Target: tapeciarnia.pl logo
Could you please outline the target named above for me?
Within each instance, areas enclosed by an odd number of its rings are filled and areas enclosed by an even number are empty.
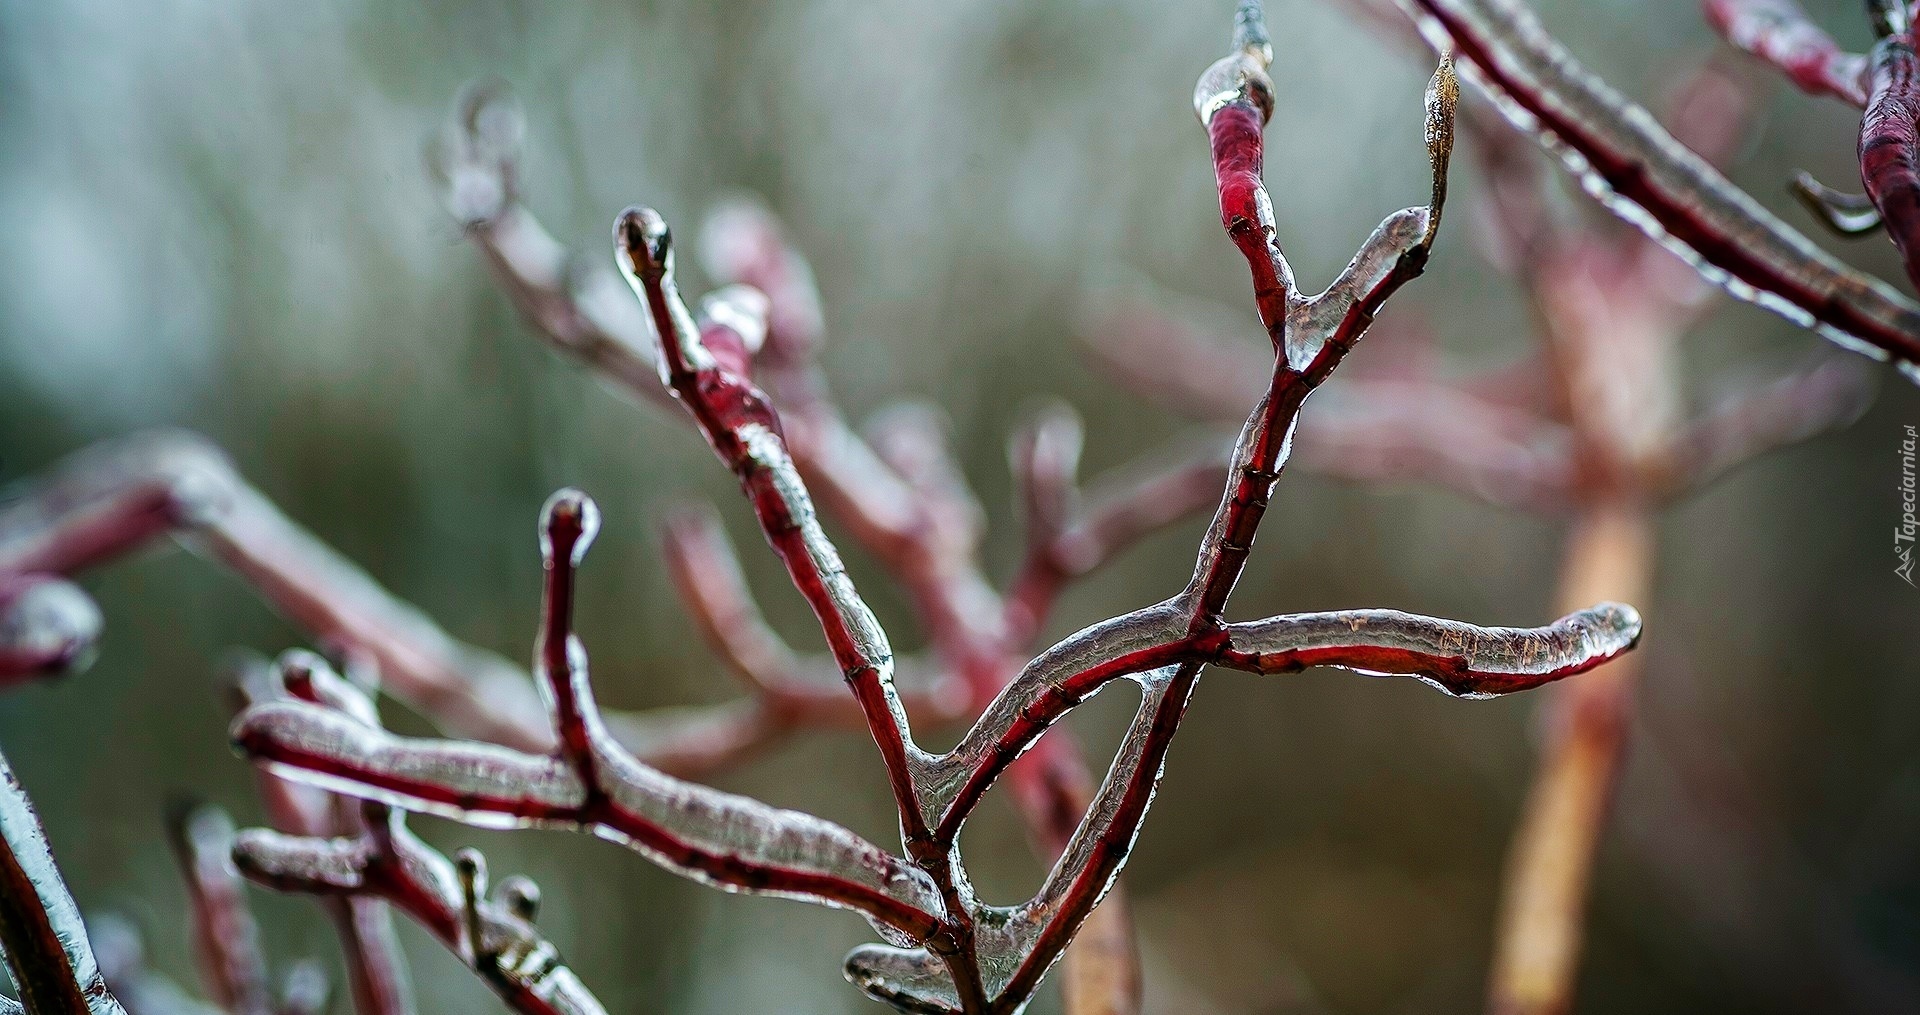
[[[1901,501],[1901,519],[1894,532],[1894,552],[1898,561],[1894,572],[1911,586],[1915,586],[1913,557],[1917,523],[1916,518],[1916,426],[1906,424],[1900,452],[1901,474],[1899,493]]]

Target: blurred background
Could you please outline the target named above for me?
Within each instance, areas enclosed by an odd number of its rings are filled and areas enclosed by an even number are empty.
[[[797,646],[818,638],[740,509],[733,484],[684,422],[632,404],[532,338],[437,202],[420,154],[464,82],[492,74],[512,84],[530,120],[526,201],[562,239],[596,258],[622,205],[653,203],[690,238],[704,209],[741,189],[762,194],[814,261],[829,318],[828,370],[853,418],[905,397],[940,406],[993,525],[988,560],[1004,578],[1020,551],[1005,462],[1007,435],[1046,398],[1065,399],[1087,418],[1089,475],[1192,429],[1119,391],[1090,368],[1074,337],[1083,309],[1140,280],[1235,308],[1257,344],[1243,262],[1222,235],[1190,87],[1227,43],[1227,0],[582,2],[271,3],[260,0],[3,2],[0,14],[0,476],[14,482],[93,441],[161,424],[204,431],[281,507],[462,638],[525,659],[538,589],[535,512],[553,488],[578,484],[599,499],[607,524],[583,579],[581,622],[603,701],[630,708],[722,700],[737,693],[689,627],[664,578],[654,537],[661,508],[690,499],[720,504],[771,617]],[[1853,428],[1753,464],[1665,517],[1631,763],[1599,868],[1580,1006],[1586,1012],[1855,1011],[1920,1002],[1920,595],[1890,574],[1901,426],[1920,422],[1920,393],[1885,370],[1877,406]],[[1284,679],[1218,673],[1204,680],[1127,875],[1142,929],[1153,1012],[1446,1013],[1479,1007],[1502,857],[1530,772],[1539,696],[1463,703],[1408,682],[1318,671]],[[99,663],[82,676],[0,699],[0,740],[37,802],[82,907],[127,914],[146,933],[155,965],[189,982],[181,886],[160,837],[163,798],[185,788],[259,821],[247,766],[228,750],[217,662],[236,645],[273,653],[300,640],[231,577],[168,546],[85,578],[109,619]],[[871,934],[854,918],[797,904],[726,896],[677,879],[610,845],[558,833],[486,833],[422,818],[414,826],[441,847],[482,845],[496,873],[531,873],[546,890],[544,926],[613,1012],[875,1012],[838,974],[842,955]],[[1549,621],[1562,524],[1421,489],[1358,488],[1289,472],[1233,609],[1238,616],[1382,605],[1491,624]],[[1286,245],[1305,285],[1323,285],[1385,212],[1425,199],[1420,90],[1431,69],[1325,2],[1271,0],[1279,99],[1267,169]],[[1535,0],[1544,18],[1582,59],[1643,102],[1719,48],[1693,5],[1632,0]],[[1429,324],[1460,368],[1516,359],[1532,342],[1524,307],[1460,229],[1443,238],[1431,271],[1387,312]],[[723,787],[822,814],[888,842],[893,819],[866,739],[821,733],[721,778]],[[1733,177],[1804,230],[1782,184],[1796,167],[1848,183],[1857,116],[1754,74],[1762,112]],[[1727,306],[1683,348],[1696,397],[1803,360],[1817,340],[1752,307]],[[1146,543],[1072,591],[1055,618],[1056,634],[1170,594],[1188,574],[1199,518]],[[966,833],[967,854],[989,902],[1023,899],[1040,877],[1013,812],[996,794]],[[403,928],[425,1012],[499,1010],[479,982],[410,925]],[[255,894],[274,956],[337,958],[330,927],[310,901]],[[868,559],[851,553],[852,570],[903,648],[919,643],[910,617]],[[1117,694],[1077,712],[1070,725],[1104,758],[1131,706]],[[1856,2],[1806,5],[1854,49],[1868,41]],[[1877,238],[1835,249],[1889,279],[1901,272]],[[1464,209],[1478,184],[1465,158],[1454,178]]]

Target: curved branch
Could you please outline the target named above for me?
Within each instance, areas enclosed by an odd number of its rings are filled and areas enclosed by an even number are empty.
[[[931,934],[944,909],[927,874],[835,824],[669,777],[634,758],[607,735],[587,682],[585,655],[569,626],[573,571],[595,528],[596,510],[582,494],[564,490],[550,500],[541,535],[548,574],[539,657],[560,753],[534,756],[495,745],[401,738],[339,709],[300,701],[261,705],[248,709],[235,723],[234,740],[242,752],[294,779],[484,826],[539,825],[587,832],[622,843],[672,871],[730,890],[785,896],[860,911],[877,924],[918,940]]]
[[[1827,186],[1803,170],[1790,183],[1791,191],[1804,207],[1834,234],[1849,238],[1862,236],[1878,230],[1883,225],[1880,213],[1869,196],[1841,191]]]
[[[1313,666],[1333,666],[1379,676],[1411,676],[1457,697],[1480,699],[1523,691],[1591,669],[1634,647],[1641,634],[1641,618],[1631,606],[1604,602],[1540,628],[1486,628],[1460,622],[1379,609],[1291,615],[1228,626],[1229,642],[1215,660],[1219,665],[1263,674],[1295,672]]]

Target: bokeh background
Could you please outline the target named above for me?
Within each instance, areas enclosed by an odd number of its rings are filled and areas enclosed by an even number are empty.
[[[989,558],[1003,577],[1017,554],[1003,442],[1027,411],[1058,397],[1087,417],[1091,473],[1188,429],[1102,380],[1073,341],[1082,308],[1140,280],[1235,307],[1255,343],[1243,264],[1220,232],[1190,85],[1226,43],[1227,0],[581,2],[274,3],[257,0],[5,2],[0,17],[0,472],[14,481],[95,440],[165,423],[204,431],[285,509],[464,639],[524,658],[537,594],[536,509],[554,487],[579,484],[598,497],[608,521],[584,579],[582,622],[603,700],[625,708],[720,700],[735,692],[689,629],[663,578],[652,524],[667,503],[711,499],[727,511],[765,605],[793,642],[813,644],[807,618],[744,520],[731,482],[683,422],[631,404],[531,338],[435,200],[420,153],[464,82],[492,74],[512,83],[529,116],[528,202],[564,240],[597,257],[617,209],[643,199],[683,225],[740,189],[763,194],[815,261],[831,329],[828,367],[855,418],[905,396],[939,405],[994,525]],[[1887,372],[1876,407],[1853,428],[1746,468],[1665,518],[1631,764],[1599,868],[1581,1005],[1586,1012],[1865,1011],[1920,1004],[1920,596],[1890,573],[1900,426],[1920,422],[1920,393]],[[1409,683],[1312,672],[1279,680],[1220,673],[1204,681],[1130,868],[1156,1012],[1369,1013],[1467,1011],[1479,1006],[1501,859],[1530,768],[1537,696],[1469,704]],[[299,639],[229,576],[169,547],[86,577],[110,623],[91,672],[0,700],[0,740],[32,792],[83,907],[130,915],[159,965],[190,981],[180,887],[159,833],[163,798],[186,788],[257,820],[247,767],[228,751],[216,664],[235,645],[274,652]],[[837,974],[844,951],[868,936],[857,919],[796,904],[725,896],[674,878],[612,846],[556,833],[487,833],[420,818],[432,842],[483,846],[496,870],[532,873],[548,893],[543,924],[614,1012],[874,1012]],[[1234,608],[1240,617],[1377,604],[1500,624],[1549,620],[1561,524],[1421,490],[1357,488],[1289,473]],[[1419,65],[1324,2],[1272,0],[1279,104],[1267,169],[1287,245],[1305,281],[1328,279],[1383,213],[1424,197]],[[1645,102],[1717,48],[1693,5],[1630,0],[1535,3],[1580,58]],[[1428,321],[1461,367],[1518,357],[1531,341],[1517,296],[1457,229],[1389,314]],[[868,742],[817,734],[719,780],[725,787],[827,815],[885,842],[889,807]],[[1764,110],[1734,177],[1804,229],[1781,184],[1795,167],[1848,181],[1855,115],[1754,76]],[[1684,350],[1698,395],[1806,357],[1816,340],[1751,307],[1728,306]],[[1197,518],[1130,553],[1068,596],[1058,632],[1171,593],[1188,572]],[[965,836],[978,881],[993,902],[1023,897],[1040,876],[1009,808],[995,798]],[[427,1012],[499,1010],[480,984],[410,925],[403,930]],[[336,957],[329,927],[309,901],[257,895],[274,955]],[[852,567],[903,646],[919,637],[868,559]],[[1127,705],[1115,695],[1071,722],[1099,753],[1112,744]],[[1807,5],[1851,46],[1867,42],[1856,3]],[[1882,240],[1839,251],[1890,278],[1900,275]],[[1464,159],[1455,180],[1465,208],[1478,183]]]

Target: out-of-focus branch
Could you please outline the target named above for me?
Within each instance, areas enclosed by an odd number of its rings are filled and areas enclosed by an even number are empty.
[[[718,656],[753,695],[767,722],[778,727],[837,726],[852,729],[864,728],[863,717],[835,679],[838,672],[830,659],[805,659],[797,655],[764,620],[747,587],[740,564],[716,517],[710,511],[689,509],[668,517],[663,542],[666,564],[687,611]],[[899,691],[904,705],[912,713],[947,722],[961,717],[968,697],[943,671],[923,690],[909,688]]]
[[[1293,464],[1309,471],[1355,482],[1434,483],[1492,503],[1544,511],[1565,506],[1575,480],[1564,464],[1570,437],[1561,424],[1519,407],[1498,402],[1469,389],[1469,383],[1396,376],[1352,378],[1330,382],[1304,413],[1313,423],[1296,433]],[[1267,369],[1253,347],[1214,341],[1165,312],[1140,304],[1090,329],[1085,347],[1121,383],[1171,411],[1222,422],[1229,410],[1237,417],[1253,394],[1241,399],[1242,389],[1257,389]]]
[[[1541,760],[1507,863],[1490,980],[1489,1010],[1492,1015],[1564,1015],[1571,1007],[1593,865],[1622,763],[1634,689],[1643,663],[1633,653],[1570,685],[1552,704]],[[1594,504],[1578,518],[1566,549],[1559,599],[1562,604],[1591,602],[1595,598],[1646,601],[1651,589],[1653,539],[1651,519],[1642,505],[1618,502]]]
[[[96,604],[75,585],[52,575],[0,572],[0,687],[82,669],[90,658],[101,631],[102,617]]]
[[[1852,361],[1830,360],[1733,395],[1687,425],[1672,441],[1664,468],[1648,481],[1661,497],[1671,500],[1701,489],[1747,461],[1854,422],[1868,409],[1876,389],[1872,373]]]
[[[1779,69],[1794,85],[1809,94],[1831,96],[1857,107],[1866,106],[1865,76],[1868,62],[1861,55],[1843,51],[1831,36],[1814,25],[1796,0],[1702,0],[1702,9],[1708,23],[1729,43]]]
[[[656,382],[657,356],[648,323],[629,298],[618,276],[601,261],[577,270],[564,249],[520,202],[518,179],[525,124],[520,107],[498,81],[471,85],[459,100],[456,115],[430,149],[428,162],[448,211],[483,254],[497,282],[544,339],[627,390],[664,405],[670,399]]]
[[[224,811],[185,801],[175,806],[168,819],[170,841],[188,891],[192,945],[202,984],[211,1000],[230,1015],[271,1015],[274,1008],[268,985],[268,971],[252,912],[245,899],[245,888],[231,862],[234,827]]]
[[[0,575],[38,572],[65,574],[104,563],[171,533],[192,551],[228,566],[282,616],[309,633],[316,642],[368,660],[381,675],[384,689],[448,732],[535,752],[552,745],[531,676],[498,654],[460,642],[281,512],[238,474],[224,456],[196,435],[158,431],[91,448],[73,456],[0,514]],[[609,725],[627,746],[649,762],[675,774],[694,775],[735,761],[786,730],[764,725],[750,709],[724,706],[649,715],[610,714]],[[91,605],[76,589],[36,579],[32,625],[19,627],[37,659],[57,663],[65,655],[84,659]]]
[[[162,432],[137,436],[77,453],[0,516],[0,572],[40,571],[65,574],[106,562],[168,534],[178,534],[190,549],[228,566],[286,618],[322,641],[374,659],[390,692],[453,732],[535,750],[550,742],[538,722],[538,700],[526,673],[497,655],[458,643],[412,606],[395,598],[364,572],[291,521],[235,473],[225,457],[194,435]]]

